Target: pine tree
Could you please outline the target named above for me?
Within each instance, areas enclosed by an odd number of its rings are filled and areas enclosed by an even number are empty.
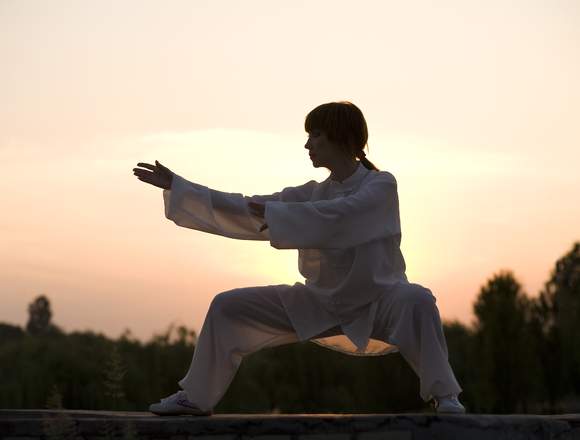
[[[47,440],[80,440],[77,431],[76,422],[67,414],[62,411],[64,409],[62,405],[62,396],[56,383],[52,388],[50,393],[46,401],[46,408],[55,411],[54,416],[43,415],[43,423],[42,423],[44,434]]]
[[[123,384],[123,379],[126,373],[126,369],[116,344],[113,344],[110,353],[110,355],[105,367],[103,383],[104,389],[104,393],[109,399],[112,409],[117,410],[123,406],[125,398],[125,394]]]

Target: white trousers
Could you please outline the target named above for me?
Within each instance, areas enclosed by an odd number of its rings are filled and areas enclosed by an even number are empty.
[[[190,401],[203,410],[213,410],[228,389],[244,357],[263,348],[298,342],[299,340],[274,287],[270,286],[259,286],[234,289],[217,294],[212,301],[200,332],[188,372],[178,383],[186,393]],[[404,358],[419,377],[421,398],[426,402],[433,397],[452,393],[459,394],[462,390],[457,381],[448,360],[448,352],[438,309],[433,298],[421,289],[407,289],[403,284],[381,297],[371,337],[395,344]],[[344,334],[339,325],[312,338]]]

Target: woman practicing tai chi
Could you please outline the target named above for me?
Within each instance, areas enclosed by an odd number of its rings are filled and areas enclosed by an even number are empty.
[[[215,190],[187,180],[156,161],[156,165],[140,163],[133,170],[138,179],[163,189],[165,216],[179,226],[241,240],[264,240],[277,249],[297,249],[299,270],[306,283],[285,284],[238,288],[218,293],[212,301],[197,340],[191,364],[184,378],[177,382],[182,389],[150,406],[150,412],[161,415],[210,415],[230,385],[244,356],[264,348],[301,341],[308,341],[349,355],[370,356],[399,352],[419,377],[421,399],[433,402],[438,412],[464,413],[465,409],[456,396],[462,391],[448,361],[448,351],[435,297],[429,289],[407,280],[404,259],[400,249],[401,232],[396,178],[387,171],[379,171],[365,156],[368,134],[364,115],[353,103],[343,101],[323,104],[313,109],[306,117],[305,124],[308,139],[305,145],[314,167],[325,167],[332,172],[322,183],[311,180],[299,186],[285,188],[273,194],[248,196]]]

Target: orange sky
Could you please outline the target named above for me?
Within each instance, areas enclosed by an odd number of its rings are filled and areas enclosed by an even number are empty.
[[[399,192],[403,248],[409,280],[427,286],[436,294],[442,318],[471,322],[473,301],[482,285],[500,269],[511,269],[528,294],[535,297],[558,259],[579,239],[580,207],[580,129],[580,3],[572,1],[467,2],[463,1],[355,2],[189,1],[3,1],[0,5],[0,153],[3,190],[0,195],[0,321],[25,325],[28,305],[39,293],[51,298],[55,322],[67,330],[93,329],[117,337],[126,327],[143,339],[175,322],[199,329],[211,300],[217,293],[238,287],[303,281],[297,269],[297,250],[276,250],[266,242],[234,240],[178,227],[164,217],[162,191],[136,179],[131,170],[139,162],[160,162],[188,179],[222,191],[264,195],[312,179],[323,181],[329,171],[313,168],[304,147],[303,117],[318,103],[349,99],[362,109],[369,125],[369,160],[397,176]]]

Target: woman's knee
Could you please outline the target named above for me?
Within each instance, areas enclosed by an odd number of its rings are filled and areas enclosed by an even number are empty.
[[[419,285],[415,284],[411,284],[409,290],[402,296],[404,300],[412,304],[414,304],[422,308],[433,308],[436,303],[436,299],[431,290]]]
[[[240,302],[240,298],[235,296],[239,294],[238,289],[233,289],[227,291],[221,292],[214,296],[211,302],[208,313],[215,314],[223,315],[227,316],[234,315],[234,309],[239,308]]]

